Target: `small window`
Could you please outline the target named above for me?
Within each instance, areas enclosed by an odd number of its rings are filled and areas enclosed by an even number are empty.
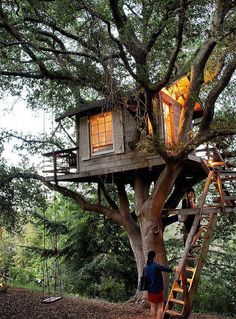
[[[96,154],[113,150],[113,142],[112,121],[112,113],[110,112],[107,112],[93,116],[90,117],[90,122],[91,144],[91,150],[92,154]]]
[[[172,144],[174,140],[173,123],[171,113],[172,111],[171,106],[164,103],[163,104],[164,117],[165,129],[165,140],[167,144]]]

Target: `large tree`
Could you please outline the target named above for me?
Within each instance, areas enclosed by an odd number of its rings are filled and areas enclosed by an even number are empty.
[[[226,127],[223,120],[216,120],[215,113],[218,98],[231,81],[236,67],[236,56],[235,52],[236,38],[235,22],[236,18],[236,4],[234,0],[197,0],[159,0],[101,0],[97,1],[69,0],[6,0],[0,2],[1,56],[0,72],[2,89],[18,93],[24,88],[28,93],[28,102],[34,108],[40,108],[45,103],[54,105],[55,112],[60,112],[66,107],[73,106],[78,99],[118,96],[129,88],[140,88],[144,95],[144,108],[150,119],[155,140],[154,151],[160,154],[165,162],[165,166],[150,192],[150,183],[137,173],[134,185],[135,195],[135,219],[132,214],[126,190],[126,185],[120,181],[116,185],[119,202],[113,200],[103,184],[100,185],[107,202],[107,206],[91,203],[77,192],[60,184],[45,182],[43,178],[37,175],[20,173],[8,175],[8,181],[16,177],[24,177],[40,179],[51,189],[55,190],[73,199],[85,210],[102,214],[126,230],[136,259],[138,272],[142,269],[147,251],[154,248],[157,252],[159,261],[167,265],[163,235],[164,229],[161,216],[164,207],[175,207],[187,187],[178,182],[178,177],[183,167],[186,156],[202,143],[224,136],[233,136],[236,132],[235,122],[231,121]],[[190,88],[185,104],[182,109],[176,145],[166,148],[159,137],[159,130],[153,110],[153,96],[169,83],[185,74],[189,74]],[[194,134],[190,134],[194,107],[197,97],[203,98],[205,108],[202,120]]]

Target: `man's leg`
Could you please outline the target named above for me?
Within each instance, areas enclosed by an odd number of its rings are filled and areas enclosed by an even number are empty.
[[[162,319],[163,314],[163,310],[164,304],[165,303],[161,302],[158,304],[157,316],[156,319]]]
[[[158,304],[151,302],[151,318],[154,319],[158,319],[157,314],[158,316]]]

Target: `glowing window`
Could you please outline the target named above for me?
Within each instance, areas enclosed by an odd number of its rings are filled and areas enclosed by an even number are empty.
[[[173,139],[172,128],[171,117],[170,110],[170,106],[164,103],[163,104],[164,117],[165,129],[165,137],[166,143],[172,143]]]
[[[101,152],[105,152],[113,150],[113,142],[112,121],[112,114],[111,112],[108,112],[104,113],[93,116],[90,117],[90,121],[91,143],[91,148],[92,154],[96,154]]]

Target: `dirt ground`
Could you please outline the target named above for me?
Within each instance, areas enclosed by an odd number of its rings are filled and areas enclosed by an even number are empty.
[[[53,303],[48,304],[42,303],[43,294],[24,289],[8,288],[7,292],[0,292],[0,318],[3,319],[149,319],[149,309],[142,309],[140,306],[131,304],[118,304],[110,303],[99,300],[85,299],[78,297],[66,297]],[[193,314],[190,319],[236,319],[227,317],[210,315],[205,315]]]

